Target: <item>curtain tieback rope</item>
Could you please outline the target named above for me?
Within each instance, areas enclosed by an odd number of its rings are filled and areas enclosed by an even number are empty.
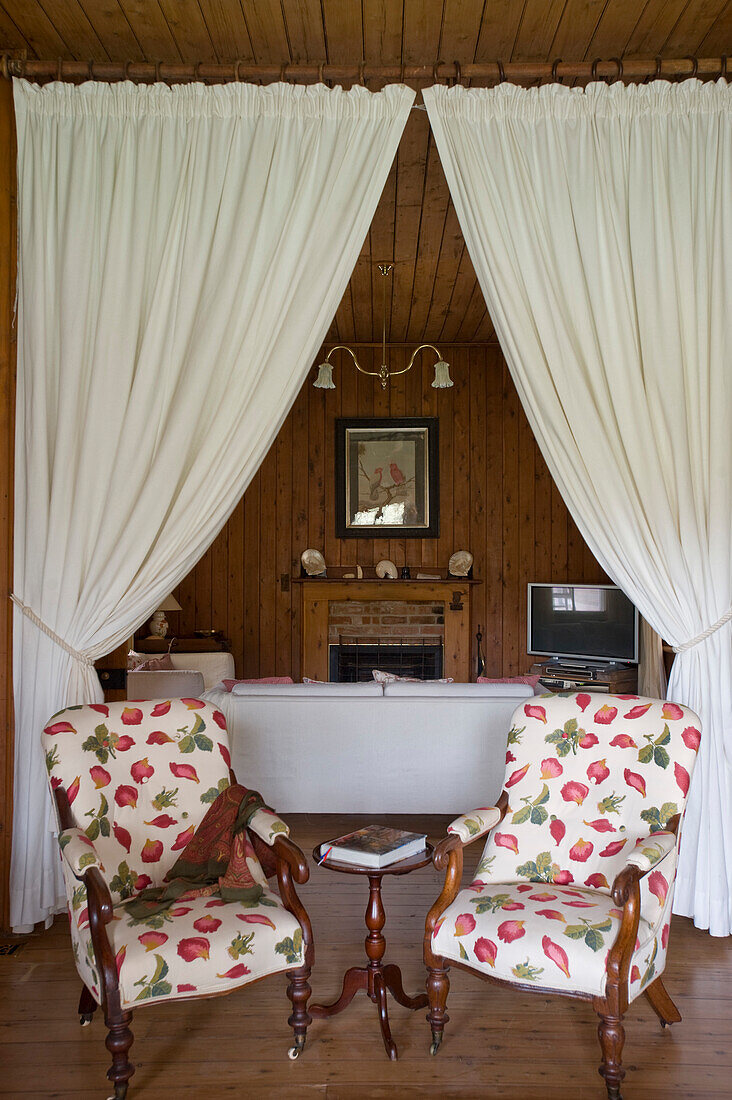
[[[672,647],[674,653],[679,654],[695,646],[713,634],[732,619],[732,607],[730,607],[727,612],[720,617],[715,623],[692,639],[676,647]]]
[[[13,604],[44,633],[73,658],[86,667],[94,669],[94,661],[86,652],[76,650],[47,625],[30,607],[22,602],[15,594],[11,593],[10,598]]]

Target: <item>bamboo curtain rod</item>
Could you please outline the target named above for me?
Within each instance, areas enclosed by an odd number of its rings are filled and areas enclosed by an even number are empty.
[[[494,336],[493,338],[474,341],[455,341],[445,342],[444,347],[467,349],[483,346],[500,346],[498,339]],[[382,341],[349,341],[349,348],[370,348],[382,350]],[[386,341],[386,348],[414,348],[416,340],[408,341]],[[325,348],[333,348],[340,345],[338,341],[326,340],[321,346]]]
[[[521,83],[538,80],[594,79],[634,81],[652,78],[727,77],[727,57],[707,58],[690,57],[671,59],[597,59],[593,61],[515,62],[493,61],[467,64],[439,61],[428,65],[394,64],[389,65],[310,63],[257,65],[243,60],[227,64],[203,62],[194,65],[170,62],[116,62],[64,60],[25,60],[3,54],[0,60],[0,74],[7,78],[15,76],[33,80],[81,81],[85,80],[150,82],[161,81],[170,83],[200,81],[216,83],[238,81],[262,81],[366,83],[370,80],[391,82],[418,81],[461,83],[473,80]]]

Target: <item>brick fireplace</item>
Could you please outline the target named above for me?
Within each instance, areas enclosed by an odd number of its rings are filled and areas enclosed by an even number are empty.
[[[387,641],[394,638],[414,639],[418,642],[425,637],[444,639],[444,604],[432,601],[400,600],[353,600],[329,602],[328,625],[329,644],[336,644],[341,636],[356,637],[360,639],[377,639]]]
[[[330,658],[331,646],[355,644],[357,638],[363,645],[380,643],[384,652],[390,641],[396,650],[400,642],[419,651],[413,657],[424,665],[424,647],[429,645],[441,652],[441,669],[427,674],[426,679],[441,675],[454,678],[457,682],[469,682],[471,678],[471,652],[472,648],[470,602],[471,586],[479,582],[465,578],[448,578],[437,580],[379,579],[373,578],[351,579],[335,578],[304,578],[297,580],[301,593],[302,653],[302,675],[320,680],[334,679]]]
[[[334,682],[370,681],[374,667],[397,675],[422,679],[438,679],[443,673],[444,605],[433,601],[401,600],[354,600],[330,601],[328,615],[329,679]]]
[[[417,645],[400,639],[390,642],[376,641],[370,642],[361,640],[353,641],[342,638],[340,642],[329,646],[329,678],[331,682],[347,682],[372,681],[374,669],[408,679],[433,680],[440,678],[443,664],[443,647],[440,640],[426,638]]]

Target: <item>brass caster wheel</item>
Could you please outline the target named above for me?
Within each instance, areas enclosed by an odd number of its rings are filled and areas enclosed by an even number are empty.
[[[116,1083],[114,1089],[114,1094],[106,1099],[108,1100],[125,1100],[126,1094],[127,1094],[128,1082]]]
[[[291,1060],[296,1060],[302,1052],[304,1048],[306,1040],[306,1036],[296,1036],[294,1045],[288,1049],[288,1058]]]
[[[433,1032],[433,1040],[430,1046],[430,1055],[435,1056],[438,1051],[442,1041],[442,1034]]]
[[[84,1027],[89,1026],[92,1022],[93,1017],[93,1013],[85,1013],[81,1014],[79,1018],[80,1026]]]
[[[665,1029],[667,1026],[667,1022],[666,1020],[662,1020],[660,1021],[662,1029]]]

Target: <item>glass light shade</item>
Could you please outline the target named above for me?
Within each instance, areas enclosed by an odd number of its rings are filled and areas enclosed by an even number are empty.
[[[314,388],[329,389],[336,389],[332,376],[333,366],[330,362],[325,361],[319,365],[317,378],[313,384]]]
[[[449,366],[447,362],[440,360],[435,365],[435,377],[431,384],[432,388],[450,388],[454,385],[449,373]]]

